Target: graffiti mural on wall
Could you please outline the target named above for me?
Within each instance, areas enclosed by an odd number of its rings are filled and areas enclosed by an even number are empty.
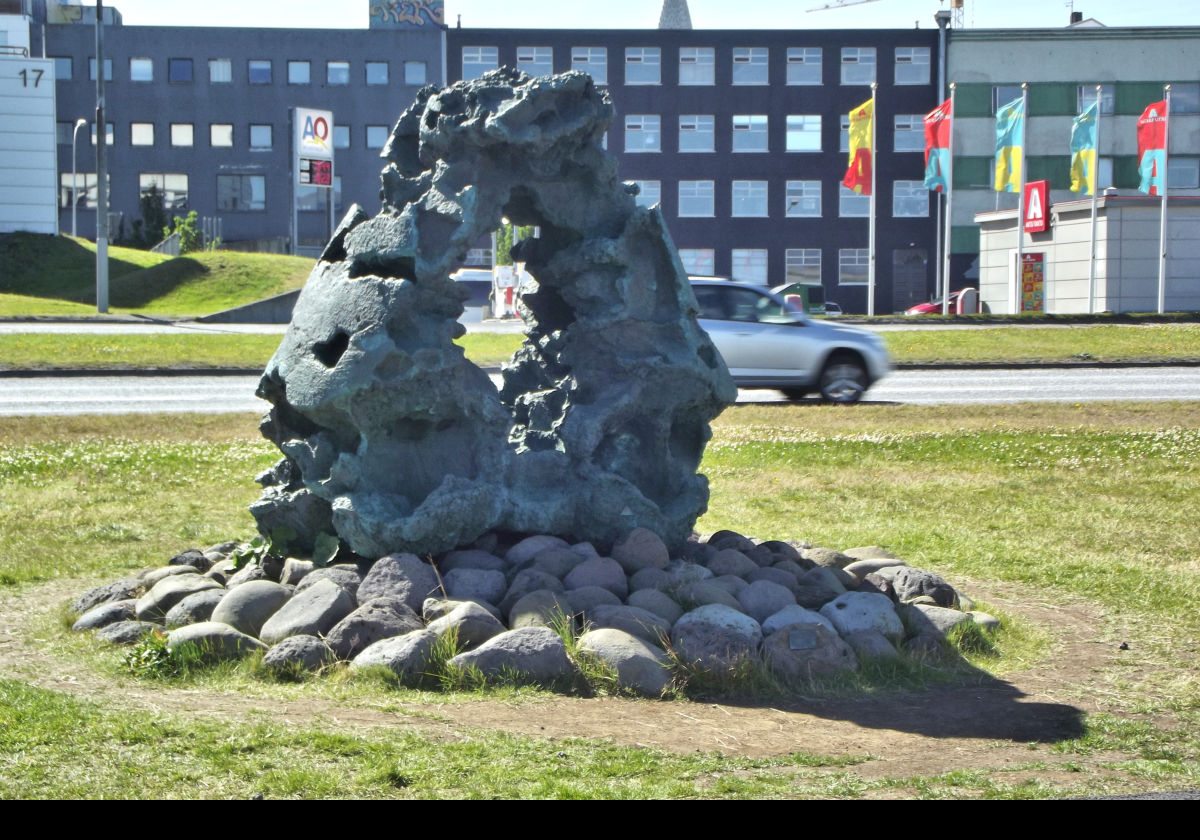
[[[443,25],[445,20],[444,0],[370,0],[370,27],[375,28],[381,27],[394,28],[405,28]]]

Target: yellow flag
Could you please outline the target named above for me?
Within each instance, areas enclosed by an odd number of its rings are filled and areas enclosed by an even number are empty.
[[[851,111],[849,115],[849,165],[842,184],[847,188],[863,195],[869,195],[871,191],[872,171],[872,147],[874,98],[872,98]]]

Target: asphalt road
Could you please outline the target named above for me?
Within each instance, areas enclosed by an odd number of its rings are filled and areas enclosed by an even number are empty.
[[[1152,368],[1074,368],[1068,369],[896,371],[867,393],[870,402],[921,404],[1001,404],[1031,401],[1077,402],[1103,400],[1200,400],[1200,367],[1156,367]],[[262,412],[267,405],[253,396],[258,377],[244,376],[179,375],[175,376],[50,376],[46,377],[0,376],[0,415],[57,415],[102,413],[198,412],[203,413]],[[777,391],[747,390],[740,392],[739,402],[780,402],[785,398]]]

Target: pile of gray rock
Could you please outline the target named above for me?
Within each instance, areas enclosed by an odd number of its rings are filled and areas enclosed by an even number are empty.
[[[912,567],[879,546],[841,551],[794,542],[757,541],[728,530],[687,542],[681,556],[673,557],[656,533],[640,527],[628,533],[604,557],[591,545],[540,534],[513,541],[489,533],[471,546],[425,560],[407,553],[386,555],[368,566],[345,564],[315,568],[310,561],[267,557],[236,568],[232,543],[180,553],[168,565],[85,592],[70,607],[79,617],[73,627],[119,644],[132,644],[151,632],[166,632],[169,647],[191,642],[219,659],[261,651],[266,667],[318,670],[340,660],[353,668],[384,665],[410,684],[427,672],[437,638],[453,629],[463,652],[449,660],[453,666],[477,668],[485,677],[519,674],[541,684],[571,679],[577,667],[554,623],[569,615],[580,635],[577,648],[610,665],[623,687],[655,697],[669,688],[679,666],[722,672],[747,660],[764,665],[788,682],[828,676],[871,659],[942,654],[951,628],[968,621],[989,632],[999,624],[938,575]]]

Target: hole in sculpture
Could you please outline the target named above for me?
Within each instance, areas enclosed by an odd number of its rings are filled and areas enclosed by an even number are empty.
[[[334,368],[349,346],[349,335],[343,331],[340,331],[326,341],[317,343],[313,347],[314,356],[327,368]]]

